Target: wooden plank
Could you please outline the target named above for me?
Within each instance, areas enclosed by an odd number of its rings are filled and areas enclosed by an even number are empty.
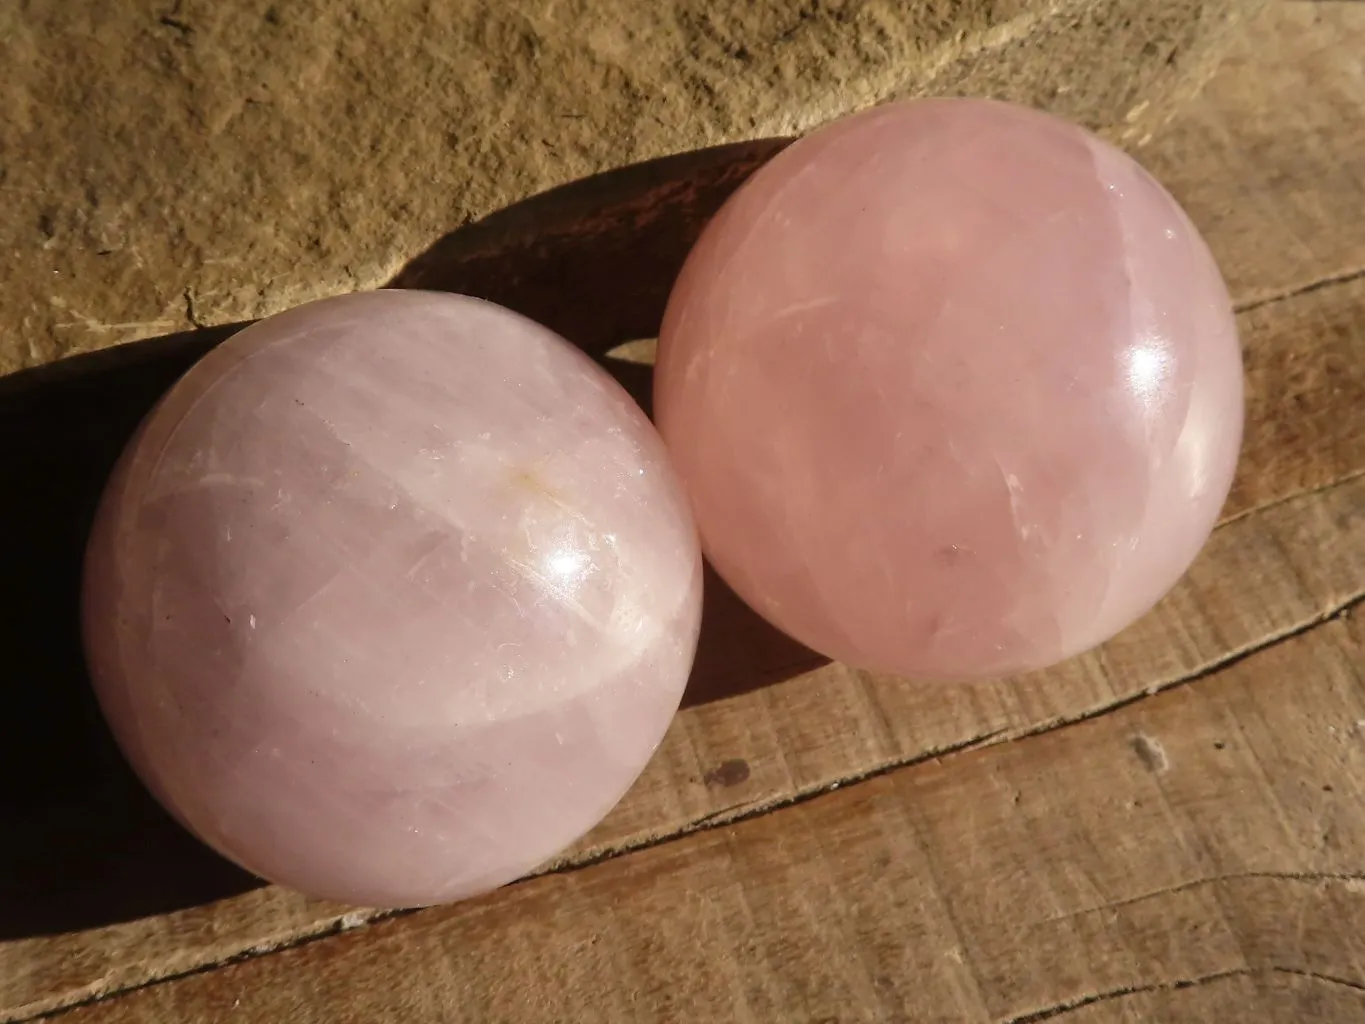
[[[1153,689],[1178,685],[1274,638],[1295,633],[1358,598],[1362,584],[1361,481],[1349,479],[1363,467],[1359,402],[1365,379],[1361,328],[1365,283],[1348,281],[1246,311],[1241,319],[1251,361],[1251,422],[1245,463],[1230,511],[1245,514],[1222,528],[1189,579],[1154,615],[1101,651],[1032,680],[970,688],[923,690],[829,666],[821,668],[763,628],[715,587],[692,699],[644,779],[606,824],[567,857],[565,864],[589,863],[675,835],[758,813],[945,750],[993,742],[1090,715]],[[69,934],[8,933],[0,944],[0,1020],[18,1019],[249,953],[287,945],[364,920],[345,908],[312,904],[273,888],[206,905],[199,883],[184,890],[176,912],[108,923]],[[59,818],[26,829],[21,872],[1,873],[0,890],[53,910],[66,901],[84,907],[120,889],[131,899],[119,914],[136,913],[145,876],[136,869],[138,850],[162,850],[150,864],[164,873],[192,861],[215,878],[209,892],[236,891],[247,883],[202,855],[149,809],[116,785],[106,788],[118,764],[77,759],[70,802],[53,802]],[[1200,123],[1222,126],[1207,135],[1212,175],[1184,200],[1195,210],[1220,208],[1216,196],[1259,177],[1245,140],[1272,132],[1257,89],[1220,85],[1222,112],[1199,108]],[[1318,237],[1338,272],[1361,239],[1344,211],[1353,179],[1332,172],[1349,154],[1332,148],[1331,131],[1316,127],[1323,138],[1293,170],[1305,196],[1315,180],[1337,183],[1318,206],[1306,203],[1285,214],[1297,237]],[[1287,284],[1280,291],[1299,291],[1299,263],[1280,262],[1286,221],[1263,218],[1264,206],[1251,203],[1245,224],[1229,215],[1209,232],[1222,257],[1265,232],[1261,250]],[[1277,60],[1299,60],[1291,46],[1303,21],[1301,6],[1277,8],[1259,30],[1263,42],[1283,29]],[[1293,141],[1301,123],[1319,124],[1301,111],[1307,98],[1270,119]],[[117,844],[79,826],[85,816],[115,833]],[[1362,26],[1349,10],[1337,27],[1347,39]],[[26,874],[61,856],[62,873]],[[1317,498],[1294,496],[1346,480]],[[109,874],[128,876],[137,885],[110,884]],[[1264,180],[1248,194],[1285,184]],[[71,853],[88,845],[88,864]]]
[[[106,1001],[58,1018],[71,1024],[220,1019],[315,1021],[361,1020],[532,1021],[618,1019],[1036,1022],[1071,1015],[1082,1020],[1140,1019],[1154,1008],[1205,1020],[1301,1021],[1314,1006],[1344,1022],[1365,1015],[1365,784],[1365,690],[1359,641],[1348,615],[1273,645],[1190,686],[1021,741],[912,766],[724,828],[717,828],[574,872],[544,876],[468,904],[412,914]]]
[[[1349,0],[1314,3],[1279,3],[1252,24],[1198,99],[1137,150],[1140,158],[1178,197],[1208,236],[1239,305],[1245,307],[1365,272],[1365,233],[1359,230],[1365,183],[1365,118],[1361,114],[1365,75],[1359,56],[1365,45],[1365,5]]]
[[[1241,463],[1224,514],[1231,517],[1282,499],[1286,495],[1321,487],[1365,468],[1365,431],[1359,411],[1365,408],[1365,375],[1359,372],[1365,334],[1361,311],[1365,298],[1365,275],[1357,275],[1344,282],[1297,293],[1294,298],[1254,307],[1238,317],[1246,351],[1247,411]],[[1365,166],[1365,140],[1361,141],[1361,163]],[[1365,208],[1365,184],[1360,195]]]

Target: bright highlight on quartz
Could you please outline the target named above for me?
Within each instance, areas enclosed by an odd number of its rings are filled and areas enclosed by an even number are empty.
[[[700,558],[693,525],[658,438],[640,410],[607,374],[557,335],[505,310],[470,298],[414,292],[378,292],[307,305],[246,328],[192,369],[147,418],[109,483],[86,556],[85,632],[92,679],[117,739],[152,792],[203,840],[254,872],[315,895],[369,905],[416,905],[452,900],[507,883],[554,855],[603,817],[642,770],[677,708],[694,654],[700,610]]]

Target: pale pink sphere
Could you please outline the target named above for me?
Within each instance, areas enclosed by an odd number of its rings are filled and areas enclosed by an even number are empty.
[[[390,290],[308,304],[246,328],[199,363],[165,396],[132,439],[105,492],[87,551],[84,624],[90,675],[115,736],[150,790],[200,838],[253,872],[312,894],[366,905],[407,906],[455,900],[506,883],[551,857],[601,819],[642,771],[677,708],[694,654],[700,614],[700,552],[686,504],[653,427],[622,389],[587,357],[550,331],[497,306],[461,296]]]
[[[1134,160],[1077,127],[1027,109],[987,101],[932,100],[885,106],[842,120],[792,145],[752,177],[710,224],[681,272],[661,332],[655,388],[656,419],[691,497],[705,549],[720,573],[760,614],[816,650],[858,666],[925,678],[973,678],[1048,665],[1099,643],[1140,617],[1179,579],[1208,537],[1230,486],[1240,443],[1243,413],[1241,356],[1227,290],[1206,245],[1176,202]]]

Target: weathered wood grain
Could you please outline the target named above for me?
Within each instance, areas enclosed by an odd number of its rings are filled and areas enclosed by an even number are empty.
[[[1196,101],[1138,151],[1141,158],[1187,207],[1216,246],[1219,263],[1241,307],[1248,307],[1325,283],[1365,274],[1365,241],[1361,201],[1365,189],[1365,119],[1361,112],[1365,75],[1359,56],[1365,43],[1365,4],[1328,0],[1324,2],[1277,2],[1268,17],[1258,18]]]
[[[542,877],[470,904],[414,914],[128,995],[58,1018],[71,1024],[214,1019],[317,1021],[785,1020],[1030,1022],[1086,1010],[1091,1020],[1117,1020],[1125,999],[1163,995],[1169,1012],[1189,1012],[1199,999],[1216,1020],[1301,1021],[1310,1005],[1330,1006],[1344,1022],[1365,1013],[1365,819],[1357,811],[1365,789],[1365,691],[1358,640],[1337,620],[1270,647],[1186,688],[1020,742],[913,766],[767,814],[571,873]]]

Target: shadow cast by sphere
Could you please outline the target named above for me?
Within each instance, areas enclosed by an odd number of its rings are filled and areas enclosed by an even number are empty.
[[[152,802],[124,763],[103,726],[86,678],[78,626],[78,590],[85,536],[102,484],[128,435],[159,396],[194,361],[236,329],[228,327],[151,340],[0,379],[0,689],[0,812],[5,841],[0,844],[0,939],[83,928],[172,909],[246,890],[254,880],[201,847]]]
[[[100,490],[125,441],[164,391],[200,357],[245,325],[237,324],[150,339],[0,378],[0,703],[0,941],[84,929],[195,906],[264,884],[204,848],[161,810],[132,775],[104,726],[87,680],[79,637],[78,596],[84,543]],[[616,170],[539,195],[445,236],[397,275],[390,286],[464,292],[497,302],[549,325],[600,359],[647,410],[651,367],[608,357],[615,345],[656,334],[672,281],[705,222],[746,177],[787,143],[765,140],[690,153]],[[817,665],[821,659],[774,631],[708,571],[706,606],[698,659],[684,703],[698,705],[771,683]]]
[[[695,151],[611,171],[530,198],[445,236],[408,264],[389,282],[391,287],[432,289],[473,295],[503,305],[544,324],[596,356],[625,341],[656,336],[671,286],[706,221],[750,174],[788,144],[790,139],[768,139]]]

